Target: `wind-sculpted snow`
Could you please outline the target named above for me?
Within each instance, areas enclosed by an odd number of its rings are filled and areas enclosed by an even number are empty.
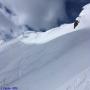
[[[63,82],[65,82],[84,69],[86,69],[89,65],[90,61],[89,60],[90,56],[89,54],[90,42],[89,37],[90,39],[90,30],[84,29],[86,30],[82,30],[71,33],[57,38],[45,44],[37,45],[26,45],[18,41],[10,45],[4,50],[1,52],[0,53],[0,61],[1,59],[0,66],[0,82],[4,84],[2,85],[6,85],[9,84],[18,80],[25,80],[21,82],[15,85],[21,88],[23,88],[19,90],[25,90],[25,89],[30,82],[28,89],[31,88],[31,90],[35,90],[35,88],[36,87],[40,90],[55,90],[55,88],[59,87],[57,86],[63,84]],[[23,87],[22,83],[26,83],[27,80],[28,84],[24,84],[24,86]],[[36,85],[36,81],[33,80],[38,80]],[[53,83],[55,85],[52,87]],[[83,55],[81,58],[81,54]],[[35,86],[34,88],[33,85],[35,85]],[[66,68],[65,66],[66,64]],[[28,76],[28,80],[27,78]],[[41,78],[42,76],[42,80]],[[78,67],[75,67],[76,66]]]
[[[73,29],[73,24],[65,24],[61,26],[60,27],[54,28],[45,32],[35,32],[31,31],[33,32],[27,31],[29,32],[25,32],[20,36],[21,38],[21,40],[19,40],[25,44],[43,44],[48,42],[56,38],[64,35],[68,33],[74,32],[76,29]]]

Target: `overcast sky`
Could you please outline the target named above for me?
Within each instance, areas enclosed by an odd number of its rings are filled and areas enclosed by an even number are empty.
[[[57,25],[65,22],[69,22],[72,21],[77,17],[81,10],[81,7],[85,4],[90,1],[90,0],[0,0],[0,2],[4,4],[7,7],[13,11],[16,15],[17,16],[13,16],[12,19],[13,23],[17,25],[22,25],[26,24],[30,26],[30,27],[35,29],[36,30],[43,29],[47,29],[57,26]]]

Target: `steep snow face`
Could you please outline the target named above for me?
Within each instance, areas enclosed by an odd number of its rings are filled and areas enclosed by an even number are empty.
[[[35,45],[28,45],[24,44],[19,41],[18,41],[7,46],[4,50],[0,52],[0,61],[1,59],[0,66],[0,79],[1,83],[4,83],[1,85],[11,84],[11,86],[16,86],[20,89],[18,90],[25,90],[30,88],[32,90],[54,90],[61,86],[64,83],[71,79],[76,75],[82,71],[90,66],[90,54],[89,56],[90,50],[89,51],[90,45],[90,39],[89,41],[90,35],[90,30],[88,29],[82,29],[82,30],[74,32],[71,33],[63,36],[61,36],[47,43]],[[13,85],[12,83],[13,81]]]
[[[83,28],[84,22],[82,21],[87,20],[87,19],[83,17],[82,13],[86,13],[83,11],[82,10],[81,17],[78,18],[80,21],[79,25],[75,28],[77,29],[73,29],[73,24],[62,25],[61,27],[58,27],[52,31],[51,30],[47,32],[39,33],[30,32],[21,36],[16,40],[13,42],[9,44],[10,43],[4,45],[4,47],[0,47],[0,86],[10,85],[10,87],[15,86],[20,90],[55,90],[60,89],[60,85],[61,86],[66,82],[71,79],[78,74],[89,67],[90,65],[90,49],[89,51],[90,45],[90,27],[88,26],[88,22],[86,22],[85,24],[87,25],[84,27]],[[86,5],[88,6],[85,6],[84,10],[87,10],[87,14],[85,14],[85,17],[87,17],[89,21],[90,19],[90,18],[86,16],[88,15],[89,7],[90,5]],[[83,75],[82,78],[83,79],[79,80],[84,82]],[[61,31],[60,29],[62,29],[62,33]],[[87,87],[89,86],[87,83]],[[62,34],[57,34],[60,33]],[[51,36],[48,35],[50,34]],[[48,38],[43,38],[46,37]]]
[[[0,61],[1,59],[0,66],[0,78],[2,85],[3,86],[7,84],[8,84],[12,85],[9,87],[16,86],[21,90],[31,89],[32,90],[54,90],[58,88],[64,84],[64,83],[73,78],[73,77],[89,67],[90,65],[90,54],[89,56],[90,50],[89,51],[90,45],[90,39],[89,41],[90,35],[90,29],[84,29],[79,31],[78,31],[62,36],[59,37],[47,43],[35,45],[26,45],[18,41],[8,46],[4,50],[0,52]]]

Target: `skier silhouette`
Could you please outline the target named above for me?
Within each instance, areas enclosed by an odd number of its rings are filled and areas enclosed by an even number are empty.
[[[79,22],[78,20],[75,20],[74,25],[74,29],[75,29]]]

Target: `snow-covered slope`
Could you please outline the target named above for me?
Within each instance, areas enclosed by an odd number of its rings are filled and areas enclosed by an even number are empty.
[[[78,18],[80,21],[79,25],[75,28],[77,29],[73,29],[73,24],[62,25],[61,27],[58,27],[52,30],[50,30],[46,32],[41,33],[29,32],[25,33],[21,36],[16,39],[17,40],[11,41],[10,43],[3,45],[5,46],[0,47],[0,86],[2,86],[9,85],[10,87],[14,86],[18,87],[19,90],[62,90],[59,88],[62,88],[64,84],[65,83],[66,83],[80,73],[90,67],[90,49],[89,51],[90,45],[90,27],[88,23],[90,22],[90,18],[88,17],[90,14],[90,5],[87,5],[81,13],[79,18],[78,16],[77,20]],[[67,89],[68,86],[66,85],[66,90],[70,90],[71,89]],[[84,82],[83,78],[80,82]],[[75,90],[79,90],[78,88]],[[89,74],[89,69],[88,72]],[[62,29],[62,33],[61,31]]]
[[[90,39],[89,41],[90,35],[90,31],[85,29],[85,30],[75,32],[58,38],[47,43],[43,45],[25,45],[20,42],[17,42],[12,45],[11,45],[0,53],[0,60],[4,60],[0,63],[1,64],[0,67],[1,74],[0,79],[2,83],[7,84],[18,79],[22,80],[14,85],[20,88],[20,90],[25,90],[30,88],[32,90],[36,90],[36,88],[40,90],[54,90],[61,85],[88,67],[89,67],[90,63],[90,59],[89,61],[90,56],[90,54],[89,56],[90,50],[87,48],[90,48]],[[24,82],[24,86],[23,84]],[[33,86],[34,85],[36,86]]]
[[[71,80],[70,80],[59,88],[55,89],[58,90],[90,90],[90,68],[87,69],[76,76]]]

